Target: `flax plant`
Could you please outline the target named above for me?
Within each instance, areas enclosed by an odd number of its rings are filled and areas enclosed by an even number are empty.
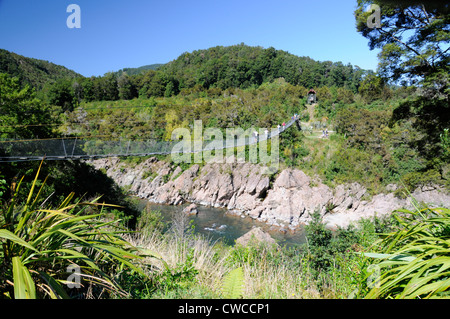
[[[114,206],[97,203],[98,199],[90,202],[73,202],[74,192],[65,198],[57,208],[45,208],[40,199],[44,185],[36,192],[36,186],[42,162],[24,204],[19,201],[18,194],[23,182],[23,177],[15,188],[10,202],[2,205],[0,215],[0,298],[32,299],[37,298],[70,298],[76,296],[86,297],[86,292],[90,290],[92,298],[110,293],[115,296],[127,297],[127,293],[121,289],[114,275],[125,270],[145,276],[143,259],[150,255],[158,257],[147,250],[135,248],[119,236],[126,230],[116,228],[115,221],[102,218],[104,206]],[[73,273],[68,269],[77,269],[78,273]],[[92,211],[100,211],[93,215]]]
[[[374,283],[365,298],[450,298],[450,210],[445,208],[427,208],[410,211],[405,209],[396,211],[394,215],[401,227],[396,231],[388,234],[380,242],[380,252],[364,254],[368,257],[375,258],[374,266],[378,267],[381,276]]]

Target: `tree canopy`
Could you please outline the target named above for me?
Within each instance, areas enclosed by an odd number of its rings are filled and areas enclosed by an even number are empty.
[[[18,78],[19,84],[27,84],[36,89],[36,90],[40,90],[47,84],[53,83],[59,79],[66,78],[73,79],[77,77],[81,77],[81,75],[60,65],[55,64],[47,61],[25,57],[3,49],[0,49],[0,72],[5,73]]]
[[[368,39],[370,49],[379,48],[379,70],[380,75],[391,80],[412,84],[419,83],[426,86],[432,86],[441,91],[448,90],[449,82],[449,50],[450,32],[448,6],[439,1],[398,1],[376,0],[358,0],[355,15],[358,32]],[[367,21],[372,12],[366,8],[373,4],[378,5],[381,11],[380,18],[380,27],[375,27],[368,25]]]
[[[54,121],[51,115],[49,106],[39,100],[36,96],[34,89],[27,85],[21,87],[18,79],[10,76],[8,74],[0,73],[0,138],[43,138],[51,135],[51,125]]]

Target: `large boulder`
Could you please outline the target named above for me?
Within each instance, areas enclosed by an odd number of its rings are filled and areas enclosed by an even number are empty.
[[[198,213],[198,208],[196,204],[193,203],[191,204],[185,208],[183,209],[183,213],[187,214],[188,215],[197,215]]]
[[[242,236],[237,239],[236,240],[236,245],[240,245],[244,246],[258,244],[262,244],[260,243],[271,245],[276,245],[276,241],[269,234],[265,232],[259,227],[254,227],[248,232]]]

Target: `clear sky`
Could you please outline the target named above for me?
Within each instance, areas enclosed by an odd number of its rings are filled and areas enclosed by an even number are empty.
[[[65,66],[85,76],[100,75],[127,67],[135,67],[156,63],[165,63],[175,59],[182,53],[221,45],[225,46],[243,43],[253,46],[272,47],[300,56],[308,56],[319,61],[340,61],[368,69],[377,70],[377,51],[369,51],[368,40],[356,32],[354,14],[356,0],[333,1],[329,0],[278,0],[274,1],[232,0],[125,0],[0,0],[0,48],[26,56],[45,60]],[[81,9],[81,28],[67,28],[66,21],[71,13],[65,12],[69,4],[78,4]]]

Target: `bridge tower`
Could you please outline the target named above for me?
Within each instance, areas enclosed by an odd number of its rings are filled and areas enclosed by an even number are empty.
[[[313,104],[317,102],[317,100],[316,91],[312,89],[310,89],[307,96],[307,103],[309,104]]]

